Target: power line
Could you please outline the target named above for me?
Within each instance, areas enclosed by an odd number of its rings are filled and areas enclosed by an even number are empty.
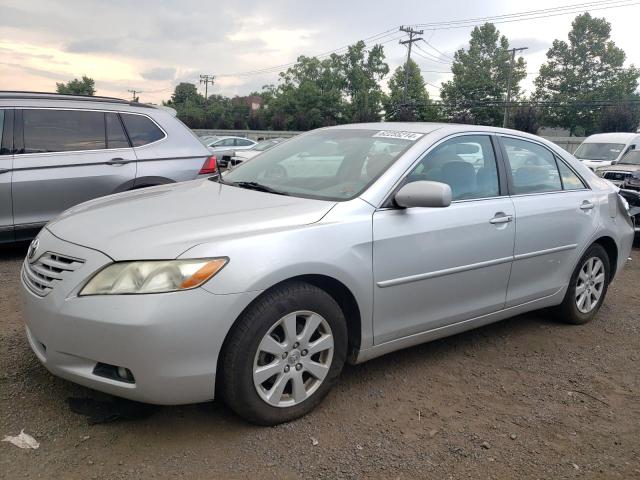
[[[607,0],[598,2],[592,2],[564,7],[559,7],[552,9],[544,9],[536,11],[496,16],[446,22],[412,24],[413,27],[422,27],[431,30],[444,30],[460,28],[467,28],[477,26],[487,22],[496,24],[532,20],[579,13],[586,9],[590,11],[605,10],[636,5],[640,2],[627,0]],[[560,9],[565,9],[561,11],[555,11]]]
[[[139,98],[140,97],[136,94],[145,93],[144,91],[141,91],[133,89],[128,89],[130,90],[126,90],[130,93],[132,93],[132,101],[134,102],[138,102]]]
[[[518,48],[513,48],[507,51],[511,52],[511,56],[509,65],[509,69],[507,81],[507,91],[506,98],[508,104],[511,99],[511,87],[513,71],[515,60],[515,56],[516,52],[523,51],[528,49],[528,47],[520,47]],[[505,105],[503,120],[503,128],[506,128],[508,120],[508,109]]]
[[[403,102],[402,108],[406,113],[407,107],[407,96],[410,64],[411,58],[411,51],[413,43],[422,40],[422,37],[413,37],[416,35],[420,35],[424,33],[423,30],[415,30],[402,26],[398,29],[403,32],[408,33],[409,38],[405,40],[401,40],[399,43],[407,47],[408,51],[407,54],[407,58],[404,70]]]
[[[204,83],[205,87],[205,100],[208,99],[208,84],[210,83],[213,87],[215,79],[215,75],[203,74],[201,74],[199,79],[199,83],[202,84]]]

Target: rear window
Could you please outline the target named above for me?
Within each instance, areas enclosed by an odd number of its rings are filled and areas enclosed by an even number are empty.
[[[138,147],[149,144],[162,139],[165,135],[163,131],[151,120],[148,117],[141,115],[121,113],[121,117],[133,147]]]
[[[100,112],[74,110],[34,109],[24,109],[23,113],[24,133],[24,143],[25,153],[59,152],[106,149],[105,134],[105,126],[104,113]]]

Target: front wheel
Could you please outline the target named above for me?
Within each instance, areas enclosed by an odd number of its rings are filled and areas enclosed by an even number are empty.
[[[221,366],[222,394],[226,404],[243,418],[260,425],[272,425],[289,421],[304,415],[314,409],[328,392],[337,379],[345,362],[347,350],[347,332],[345,318],[339,306],[328,293],[312,285],[301,282],[292,282],[281,286],[259,298],[242,316],[232,330],[225,345]]]
[[[584,324],[592,320],[604,300],[610,280],[610,267],[609,258],[604,248],[598,244],[592,244],[584,254],[573,273],[568,289],[562,304],[558,308],[558,314],[562,321],[573,324]]]

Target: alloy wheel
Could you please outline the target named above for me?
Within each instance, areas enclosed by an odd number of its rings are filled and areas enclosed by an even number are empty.
[[[299,404],[311,396],[320,386],[329,372],[334,352],[334,341],[331,329],[327,321],[320,315],[311,311],[296,311],[279,319],[261,340],[254,358],[253,375],[254,386],[262,400],[275,407],[290,407]]]
[[[597,305],[604,291],[605,279],[605,270],[604,265],[601,259],[597,257],[591,257],[586,259],[578,275],[575,293],[576,306],[580,312],[585,314],[591,312]]]

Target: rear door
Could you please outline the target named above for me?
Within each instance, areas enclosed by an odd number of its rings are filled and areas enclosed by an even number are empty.
[[[508,287],[506,308],[554,294],[566,285],[584,248],[596,229],[598,212],[596,195],[570,166],[544,145],[527,139],[502,135],[501,140],[505,162],[509,168],[509,188],[515,209],[516,235],[513,264]]]
[[[16,124],[21,128],[19,154],[15,154],[12,193],[16,239],[31,237],[42,225],[67,209],[84,201],[133,188],[136,173],[136,158],[127,138],[117,113],[104,111],[44,108],[16,110]]]
[[[11,109],[0,109],[0,243],[6,242],[10,242],[14,240],[12,203],[11,192],[11,184],[13,160],[13,115],[14,111]]]

